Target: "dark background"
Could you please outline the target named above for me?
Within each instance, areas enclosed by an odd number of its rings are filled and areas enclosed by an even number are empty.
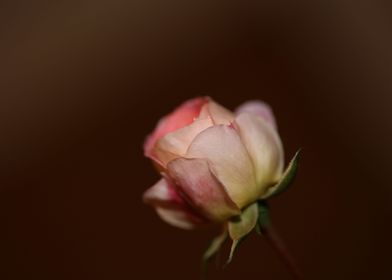
[[[160,178],[142,152],[142,142],[160,117],[188,98],[206,94],[231,109],[248,99],[263,99],[273,106],[278,122],[288,161],[299,147],[304,147],[300,173],[292,189],[271,202],[274,222],[308,279],[391,279],[392,192],[390,166],[392,135],[392,22],[390,1],[311,0],[215,1],[18,1],[0,2],[0,279],[198,279],[199,258],[214,231],[188,232],[173,228],[160,221],[151,208],[142,204],[141,194]],[[264,239],[252,236],[242,247],[234,261],[226,270],[211,268],[211,279],[291,279]]]

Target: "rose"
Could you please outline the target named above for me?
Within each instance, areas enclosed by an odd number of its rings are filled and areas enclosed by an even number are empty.
[[[242,209],[266,195],[271,188],[281,178],[284,163],[283,148],[277,129],[273,114],[269,106],[259,101],[250,101],[240,106],[234,113],[221,106],[208,97],[200,97],[186,102],[170,114],[161,119],[152,134],[147,137],[144,147],[145,155],[153,160],[162,175],[162,179],[144,193],[144,201],[154,207],[161,218],[170,224],[185,229],[191,229],[207,223],[220,223],[240,214]]]

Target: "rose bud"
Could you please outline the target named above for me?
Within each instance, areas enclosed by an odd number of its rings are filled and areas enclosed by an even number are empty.
[[[259,101],[250,101],[240,106],[234,113],[223,107],[207,97],[200,97],[186,102],[170,114],[161,119],[152,134],[147,137],[144,147],[145,156],[150,157],[162,174],[162,178],[153,186],[144,193],[144,201],[154,207],[161,218],[169,224],[185,229],[191,229],[209,223],[221,223],[233,217],[241,214],[242,210],[267,194],[282,176],[284,161],[283,149],[273,114],[269,106]]]

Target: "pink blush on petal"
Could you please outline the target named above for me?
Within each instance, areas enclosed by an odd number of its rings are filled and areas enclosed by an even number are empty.
[[[163,178],[152,187],[145,192],[143,196],[143,199],[146,204],[148,204],[157,209],[164,209],[168,210],[167,213],[171,212],[176,213],[187,220],[195,226],[201,225],[209,223],[208,219],[199,213],[189,205],[187,201],[183,199],[182,195],[177,191],[178,187],[174,184],[170,178],[162,174],[164,178]]]
[[[168,115],[164,117],[159,121],[157,126],[153,132],[149,135],[145,141],[144,146],[144,152],[146,156],[154,158],[154,154],[153,149],[157,141],[168,133],[172,132],[176,130],[184,127],[190,124],[199,116],[201,109],[206,102],[208,102],[208,98],[204,97],[201,97],[193,99],[187,101],[178,107],[175,111]]]

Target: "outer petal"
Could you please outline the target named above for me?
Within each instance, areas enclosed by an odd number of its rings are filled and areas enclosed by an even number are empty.
[[[162,208],[158,207],[157,206],[156,211],[157,213],[162,220],[171,225],[179,228],[187,230],[191,230],[197,228],[199,225],[190,220],[186,212],[183,211],[179,209]]]
[[[174,185],[164,178],[159,181],[152,187],[145,192],[143,196],[143,201],[148,204],[154,207],[161,218],[168,223],[174,226],[185,229],[191,229],[201,225],[207,222],[206,219],[194,211],[182,198],[177,192]]]
[[[190,159],[180,158],[170,162],[168,165],[168,170],[170,175],[193,206],[199,210],[212,220],[217,221],[223,221],[232,216],[240,214],[240,211],[233,201],[229,197],[225,189],[210,171],[210,168],[207,160],[203,159]]]
[[[153,147],[155,146],[156,141],[168,133],[176,130],[192,123],[195,118],[199,116],[200,111],[203,106],[209,99],[205,97],[200,97],[193,99],[187,101],[178,107],[175,111],[161,119],[158,124],[153,133],[148,136],[144,144],[144,152],[146,156],[150,157],[154,157]]]
[[[283,170],[284,160],[283,147],[279,136],[276,130],[263,119],[255,115],[246,112],[237,116],[234,125],[239,132],[240,136],[252,159],[254,166],[255,166],[256,178],[257,183],[263,194],[268,186],[276,182],[280,177]]]
[[[143,195],[143,200],[144,202],[153,206],[159,206],[163,207],[165,206],[180,205],[184,205],[185,202],[175,189],[175,186],[166,179],[162,178],[154,185],[146,191]]]
[[[224,125],[218,125],[207,129],[200,133],[191,144],[187,152],[187,157],[192,158],[207,158],[211,164],[211,170],[225,187],[230,197],[236,204],[240,208],[241,208],[256,200],[261,195],[257,188],[255,179],[254,168],[246,149],[243,145],[239,136],[234,128]]]
[[[157,142],[154,149],[157,158],[161,161],[164,166],[170,161],[181,156],[184,156],[189,146],[193,140],[200,132],[213,125],[213,124],[210,118],[204,119],[197,119],[191,124],[175,131],[167,134],[159,140]]]
[[[228,125],[234,120],[235,116],[232,112],[217,103],[210,99],[202,108],[200,114],[200,119],[210,117],[212,120],[214,124],[226,124]]]
[[[267,123],[271,124],[274,128],[277,128],[277,126],[275,118],[272,110],[270,106],[266,103],[261,101],[256,100],[254,101],[248,101],[241,105],[237,108],[235,113],[238,115],[245,112],[253,114],[258,116],[264,119]]]

